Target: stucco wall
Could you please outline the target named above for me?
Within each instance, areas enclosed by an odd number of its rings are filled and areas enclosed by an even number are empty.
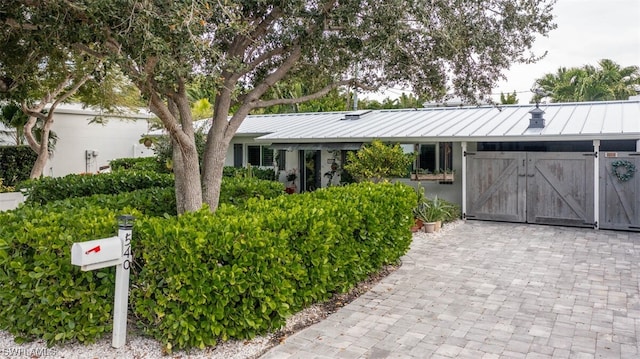
[[[22,193],[18,192],[9,192],[7,193],[0,193],[0,212],[16,208],[19,204],[23,203],[25,199]]]
[[[142,135],[148,132],[148,124],[146,119],[133,120],[117,118],[109,118],[105,125],[88,123],[93,119],[92,115],[73,113],[61,113],[56,115],[52,130],[58,135],[58,141],[53,155],[44,171],[44,175],[59,177],[72,173],[97,172],[100,167],[108,165],[109,160],[126,157],[141,157],[153,155],[152,151],[139,144],[139,140]],[[92,155],[87,160],[86,151],[91,151]]]

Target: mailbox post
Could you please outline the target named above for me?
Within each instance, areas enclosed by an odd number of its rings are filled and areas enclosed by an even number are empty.
[[[112,347],[121,348],[126,342],[126,332],[130,267],[133,259],[131,248],[132,229],[134,217],[130,215],[123,215],[118,217],[118,236],[89,241],[73,243],[71,251],[71,261],[73,265],[80,266],[82,271],[88,271],[116,265],[113,332]]]
[[[118,216],[118,235],[123,244],[122,253],[123,262],[116,266],[115,296],[114,301],[114,315],[112,345],[115,348],[120,348],[125,344],[126,340],[127,313],[130,269],[132,261],[131,242],[133,223],[133,217],[129,215]]]

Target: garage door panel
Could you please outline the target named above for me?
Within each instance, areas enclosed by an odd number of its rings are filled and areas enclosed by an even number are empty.
[[[640,170],[640,153],[616,153],[609,157],[605,154],[600,160],[600,171],[599,175],[600,183],[600,214],[599,223],[601,228],[606,229],[616,229],[636,231],[640,231],[640,172],[636,172],[633,177],[626,181],[622,181],[616,177],[613,173],[612,163],[619,160],[628,161]]]
[[[525,153],[516,152],[498,153],[478,153],[467,157],[468,176],[467,181],[467,196],[468,202],[467,217],[470,218],[502,221],[521,222],[525,220],[525,209],[523,205],[525,201]]]
[[[473,219],[485,219],[490,220],[589,227],[593,225],[593,153],[501,152],[480,152],[467,157],[467,217]]]
[[[528,153],[527,186],[527,222],[545,224],[561,224],[575,226],[593,226],[593,155],[580,153]]]

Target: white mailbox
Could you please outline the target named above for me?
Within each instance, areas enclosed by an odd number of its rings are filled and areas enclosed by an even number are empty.
[[[86,271],[98,269],[121,264],[123,261],[123,245],[122,240],[117,236],[108,238],[74,243],[71,249],[71,263],[81,267],[81,270]]]

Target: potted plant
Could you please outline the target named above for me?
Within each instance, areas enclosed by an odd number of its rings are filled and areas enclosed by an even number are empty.
[[[425,232],[430,233],[435,231],[435,223],[433,220],[432,214],[430,208],[430,203],[426,201],[423,201],[416,206],[413,211],[414,217],[423,223],[423,228]]]
[[[424,230],[429,233],[440,229],[443,221],[450,217],[453,206],[448,202],[440,199],[436,196],[433,200],[426,199],[417,205],[414,209],[414,217],[424,222]]]
[[[430,214],[429,212],[430,217],[435,223],[435,230],[438,231],[441,227],[443,221],[447,219],[450,213],[451,207],[449,203],[440,199],[436,195],[433,200],[431,200],[429,204]]]
[[[296,193],[297,189],[296,183],[295,182],[297,178],[297,174],[295,169],[292,169],[292,170],[288,172],[286,176],[286,181],[290,183],[286,186],[285,191],[286,193],[291,194]]]

